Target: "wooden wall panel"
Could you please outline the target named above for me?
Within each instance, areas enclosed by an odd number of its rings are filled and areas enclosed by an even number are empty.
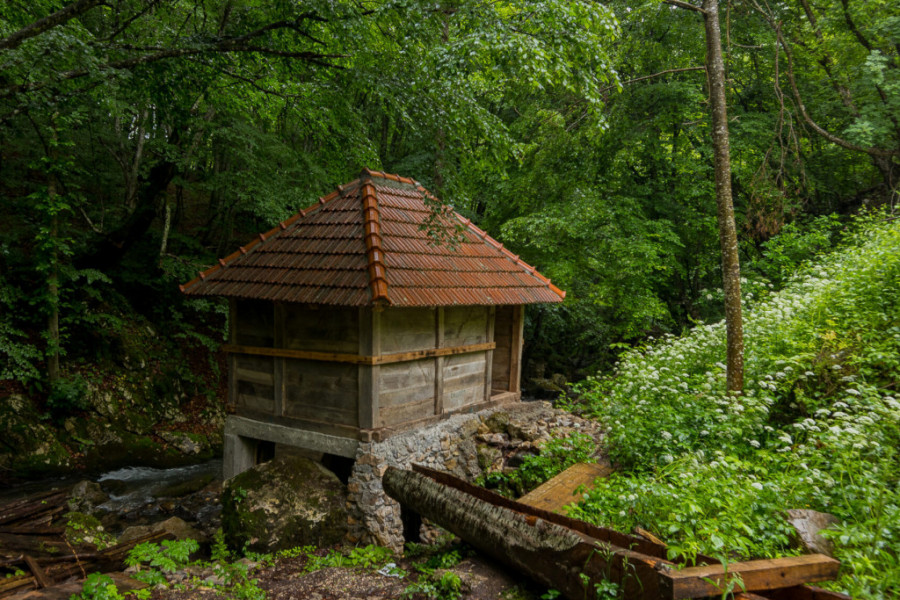
[[[285,304],[284,348],[302,350],[356,354],[359,348],[360,325],[359,320],[359,309],[355,307],[322,307],[315,309],[310,308],[305,305]]]
[[[435,366],[433,358],[416,361],[381,365],[379,371],[379,401],[378,426],[393,426],[434,415],[434,388]]]
[[[510,306],[498,306],[496,310],[494,334],[494,340],[496,344],[493,354],[492,377],[492,388],[496,390],[509,390],[511,355],[511,348],[513,341],[514,308]]]
[[[446,357],[443,368],[443,407],[446,412],[457,410],[469,405],[478,403],[484,400],[486,361],[486,352],[480,352]]]
[[[252,410],[273,413],[275,406],[275,398],[274,361],[272,357],[241,355],[235,355],[234,360],[234,373],[237,401],[237,406],[247,408]]]
[[[358,426],[358,365],[294,359],[284,359],[285,394],[284,401],[284,416],[327,422],[344,425]]]
[[[381,314],[381,353],[387,354],[435,348],[435,309],[423,308],[387,308]]]
[[[236,304],[235,343],[239,345],[269,347],[274,347],[274,306],[272,302],[264,301],[237,299]]]
[[[444,345],[448,347],[479,344],[487,342],[487,329],[488,307],[482,306],[445,307],[444,326]]]

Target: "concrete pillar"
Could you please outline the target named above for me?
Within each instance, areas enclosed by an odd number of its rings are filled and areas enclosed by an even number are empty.
[[[227,432],[224,436],[223,477],[227,480],[242,472],[247,470],[256,465],[257,459],[257,450],[258,440],[237,435]]]

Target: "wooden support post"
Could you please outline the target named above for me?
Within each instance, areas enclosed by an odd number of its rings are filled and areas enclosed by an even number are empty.
[[[523,342],[524,310],[524,306],[518,305],[513,307],[513,317],[511,334],[512,338],[510,348],[510,372],[509,391],[521,395],[521,362]]]
[[[284,400],[285,392],[285,359],[282,355],[281,357],[273,357],[274,408],[273,412],[275,416],[283,416],[285,411],[285,404]],[[274,302],[274,333],[273,337],[274,341],[273,347],[279,349],[284,348],[285,338],[285,328],[286,320],[285,316],[286,308],[284,303],[280,302]]]
[[[237,377],[236,356],[232,353],[227,354],[228,384],[228,391],[227,404],[235,408],[238,404]],[[230,297],[229,302],[229,329],[228,338],[230,344],[237,344],[237,320],[238,316],[236,299]]]
[[[443,403],[444,399],[443,381],[444,357],[439,355],[435,357],[434,392],[434,415],[441,415],[444,411]],[[437,307],[435,310],[435,349],[441,349],[444,345],[445,311],[444,307]]]
[[[485,382],[484,401],[489,401],[492,394],[492,375],[494,350],[487,350],[485,353]],[[487,308],[486,343],[494,342],[494,337],[496,310],[496,306],[491,306]]]
[[[363,429],[372,429],[377,428],[379,423],[380,367],[372,364],[360,364],[358,368],[358,428]],[[371,307],[361,307],[359,315],[359,354],[363,356],[379,356],[381,352],[381,311]]]

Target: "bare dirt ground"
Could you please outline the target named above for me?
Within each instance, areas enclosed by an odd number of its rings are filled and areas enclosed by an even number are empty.
[[[330,567],[310,572],[305,571],[306,558],[284,559],[275,565],[252,571],[250,577],[258,580],[258,587],[265,592],[267,600],[382,600],[402,598],[408,586],[417,582],[425,582],[426,578],[415,570],[414,560],[404,558],[397,561],[397,566],[408,573],[402,578],[380,574],[374,569]],[[476,555],[464,559],[455,566],[446,570],[457,574],[462,582],[460,598],[467,600],[538,600],[544,590],[529,581],[515,577],[499,565]],[[182,589],[153,590],[152,600],[210,600],[223,597],[222,590],[189,584]],[[405,596],[414,600],[424,599],[429,597],[421,593]],[[242,598],[238,590],[224,597]]]

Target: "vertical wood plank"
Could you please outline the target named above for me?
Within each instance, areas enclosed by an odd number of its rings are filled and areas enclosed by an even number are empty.
[[[524,306],[518,305],[513,308],[512,339],[510,351],[510,375],[509,390],[517,394],[521,393],[520,387],[521,373],[521,363],[523,339],[524,313]]]
[[[376,365],[359,365],[359,375],[358,420],[360,429],[371,429],[375,428],[379,418],[379,385],[380,367]],[[379,356],[381,352],[380,317],[382,312],[371,307],[361,307],[359,318],[359,354],[365,356]]]
[[[489,401],[492,394],[492,380],[493,358],[494,350],[486,350],[485,382],[484,401]],[[487,308],[486,342],[494,342],[496,308],[494,305]]]
[[[233,407],[237,405],[238,398],[237,393],[236,355],[233,353],[228,353],[227,357],[228,379],[228,393],[227,404]],[[236,324],[238,316],[236,299],[230,297],[229,302],[229,327],[228,338],[230,344],[237,344]]]
[[[441,415],[444,411],[443,402],[444,400],[443,381],[444,357],[435,357],[434,394],[434,415]],[[435,311],[435,348],[439,349],[443,347],[444,343],[445,313],[444,307],[437,307]]]
[[[277,416],[283,416],[285,403],[284,401],[285,393],[285,357],[274,357],[273,373],[274,387],[274,404],[273,413]],[[285,334],[285,305],[281,302],[274,302],[274,348],[284,348]]]

